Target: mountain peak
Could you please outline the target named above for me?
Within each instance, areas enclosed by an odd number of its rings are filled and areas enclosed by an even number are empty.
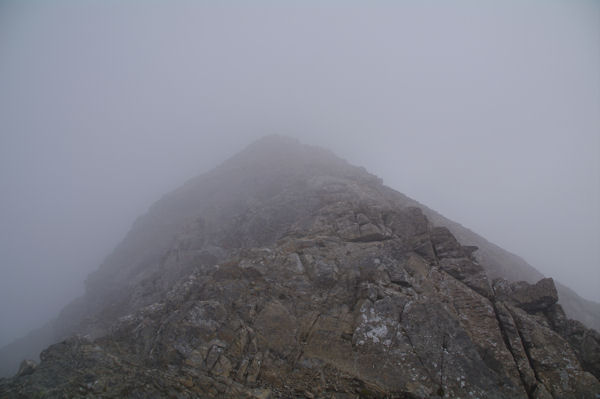
[[[476,247],[463,245],[449,228],[434,225],[416,202],[382,185],[380,180],[326,151],[283,136],[265,136],[210,172],[195,179],[157,202],[134,226],[126,238],[88,280],[86,295],[66,308],[54,324],[54,338],[71,337],[42,351],[40,367],[27,366],[15,378],[0,381],[0,397],[35,397],[51,390],[58,398],[79,395],[115,397],[168,397],[370,397],[374,398],[487,397],[507,398],[552,397],[591,397],[600,391],[599,342],[597,333],[566,319],[551,278],[534,285],[497,280],[490,284],[484,266],[475,259]]]
[[[298,139],[288,136],[276,134],[270,134],[262,137],[253,142],[237,154],[225,162],[224,165],[240,164],[244,163],[254,169],[267,164],[273,165],[279,163],[282,167],[287,165],[297,167],[306,164],[314,163],[321,164],[343,164],[348,166],[347,162],[341,159],[328,150],[320,147],[312,146],[301,143]]]
[[[256,147],[302,147],[303,145],[299,140],[293,137],[287,135],[274,133],[276,134],[268,134],[261,137],[249,144],[247,148]]]

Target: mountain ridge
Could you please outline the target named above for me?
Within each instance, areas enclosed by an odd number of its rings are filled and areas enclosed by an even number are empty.
[[[527,358],[534,363],[540,359],[531,354],[517,354],[515,347],[539,342],[539,337],[514,337],[511,347],[507,324],[524,334],[540,321],[519,310],[511,298],[523,290],[520,285],[490,284],[483,268],[495,254],[485,246],[474,253],[492,253],[478,262],[467,242],[473,233],[382,184],[381,179],[332,155],[330,151],[303,145],[292,139],[270,136],[252,144],[238,155],[207,173],[191,180],[153,205],[145,216],[138,219],[125,239],[86,282],[86,296],[65,308],[55,323],[48,326],[54,341],[76,334],[87,337],[82,341],[67,340],[65,346],[76,353],[94,342],[102,342],[107,352],[114,342],[130,342],[119,331],[131,332],[124,317],[144,318],[144,309],[155,306],[148,317],[164,318],[161,309],[169,303],[187,307],[183,285],[207,278],[221,284],[236,280],[258,284],[272,274],[289,273],[296,276],[299,292],[345,287],[339,295],[346,299],[335,303],[349,325],[358,304],[353,298],[359,296],[367,312],[373,312],[373,319],[340,334],[353,337],[352,347],[340,342],[345,349],[358,354],[365,337],[377,344],[384,340],[376,334],[384,329],[399,328],[396,321],[372,326],[382,309],[416,301],[422,309],[412,317],[427,314],[426,303],[438,310],[432,317],[468,340],[456,345],[472,353],[472,361],[478,364],[482,355],[467,342],[483,343],[484,335],[506,348],[495,354],[493,359],[504,366],[488,365],[487,379],[508,378],[507,390],[500,389],[499,397],[532,395],[535,390],[570,394],[585,386],[594,386],[590,376],[579,374],[570,377],[569,389],[562,391],[543,379],[524,378],[531,370],[524,366],[506,366],[508,359]],[[582,358],[584,341],[594,335],[582,326],[569,324],[555,300],[536,306],[533,315],[562,334],[560,339],[548,326],[543,339],[573,351],[567,358],[593,370],[595,360]],[[266,308],[253,310],[258,314],[236,322],[265,324],[263,334],[278,336],[272,325],[274,318],[311,318],[310,313],[294,313],[293,309],[307,304],[285,300],[289,292],[282,288],[282,298],[272,300],[265,285]],[[490,328],[486,333],[476,332],[470,324],[459,324],[442,305],[452,291],[476,308],[494,306],[495,317],[478,319]],[[384,386],[383,392],[405,392],[415,396],[435,394],[434,378],[423,386],[393,385],[366,371],[358,368],[355,376],[377,394],[371,385]],[[267,352],[254,350],[249,355],[229,354],[224,358],[239,365],[224,365],[228,379],[234,367],[243,368],[244,356],[273,361]],[[353,374],[345,357],[325,351],[326,363],[341,372]],[[129,356],[143,364],[149,359],[146,350],[125,354],[113,350],[112,355]],[[257,266],[237,267],[253,257],[271,266],[264,270]],[[281,254],[284,270],[276,269],[269,253]],[[249,382],[245,370],[237,381],[243,386],[256,384],[258,374]],[[357,263],[357,257],[341,252],[343,248],[360,253],[358,266],[347,269],[343,265]],[[370,263],[384,254],[388,263],[374,268]],[[210,303],[210,312],[223,313],[220,304]],[[468,313],[472,311],[469,306],[455,304],[454,313],[459,309]],[[505,292],[503,301],[495,301],[497,287]],[[421,365],[425,374],[432,374],[438,367]],[[320,248],[326,248],[337,257],[332,267],[328,253]],[[192,352],[183,348],[179,355],[189,360]],[[213,350],[209,347],[203,357],[202,369]],[[474,371],[473,365],[458,362],[456,366]],[[294,340],[282,337],[289,344],[303,335],[297,330]],[[461,383],[445,388],[461,392]],[[222,326],[220,316],[207,322]],[[224,342],[222,350],[231,350],[232,342]],[[553,284],[542,293],[552,297]],[[446,229],[436,226],[440,221],[451,225]],[[273,352],[287,352],[283,347],[274,347]],[[358,288],[348,288],[349,281],[354,281]],[[216,297],[228,304],[227,299],[214,292]],[[354,273],[365,268],[366,276]],[[169,299],[169,292],[175,292],[176,299]],[[44,355],[41,363],[52,364]],[[294,267],[304,270],[299,274],[293,271]],[[435,283],[426,282],[433,274]],[[257,342],[263,349],[270,344]],[[409,338],[403,345],[413,346]],[[284,280],[273,280],[285,286]],[[280,388],[269,385],[268,390]]]

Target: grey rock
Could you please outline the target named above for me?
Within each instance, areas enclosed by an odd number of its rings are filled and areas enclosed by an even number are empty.
[[[86,296],[60,316],[70,321],[71,338],[49,346],[41,355],[41,363],[31,373],[0,381],[1,398],[33,397],[297,397],[305,392],[316,397],[429,398],[433,397],[500,398],[593,397],[600,392],[597,378],[591,373],[597,365],[595,335],[568,320],[555,303],[556,291],[549,280],[533,286],[496,281],[491,289],[483,264],[472,246],[463,246],[450,230],[436,227],[407,198],[382,186],[379,179],[322,151],[276,139],[256,144],[212,172],[190,182],[155,205],[136,225],[123,243],[89,281]]]
[[[501,300],[508,300],[517,306],[531,313],[543,311],[549,308],[558,301],[558,294],[553,279],[549,278],[544,278],[534,284],[530,284],[524,281],[512,283],[502,279],[496,279],[493,283],[494,291],[497,298]]]
[[[561,305],[556,304],[547,309],[545,313],[553,329],[565,339],[569,342],[570,346],[574,349],[583,368],[593,374],[596,378],[600,379],[600,333],[592,329],[588,328],[578,321],[567,319],[567,318]]]
[[[27,360],[23,360],[16,375],[16,377],[20,377],[25,376],[31,374],[36,370],[37,364],[36,362],[32,360],[26,359]]]

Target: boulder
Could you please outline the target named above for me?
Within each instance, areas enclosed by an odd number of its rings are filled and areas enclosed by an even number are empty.
[[[26,359],[27,360],[23,360],[16,375],[16,377],[20,377],[32,374],[35,370],[37,366],[36,362],[32,360]]]
[[[498,299],[507,301],[531,313],[543,311],[549,308],[558,301],[558,294],[554,282],[552,278],[543,278],[533,285],[523,281],[520,282],[510,283],[502,279],[498,279],[494,280],[493,287],[495,295]]]

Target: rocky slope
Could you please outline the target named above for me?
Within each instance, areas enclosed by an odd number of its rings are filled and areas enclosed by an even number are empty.
[[[521,258],[501,248],[459,224],[448,219],[434,211],[415,202],[415,206],[421,207],[429,219],[436,225],[448,227],[462,244],[476,246],[480,249],[475,254],[476,258],[485,269],[490,278],[503,278],[513,281],[525,281],[533,283],[545,277],[540,272]],[[571,289],[557,281],[556,285],[559,295],[559,302],[568,316],[581,322],[590,328],[600,330],[600,304],[584,299]]]
[[[211,172],[196,179],[159,201],[132,229],[125,240],[88,281],[86,295],[66,308],[54,323],[46,327],[54,339],[67,338],[43,351],[40,364],[24,363],[16,377],[0,381],[0,397],[277,397],[382,397],[579,398],[600,395],[600,335],[564,315],[553,280],[545,279],[533,285],[497,279],[490,282],[485,268],[486,252],[459,243],[456,226],[442,227],[432,211],[414,206],[415,202],[381,184],[379,179],[323,151],[275,136],[261,140]],[[49,334],[39,333],[38,343]]]

